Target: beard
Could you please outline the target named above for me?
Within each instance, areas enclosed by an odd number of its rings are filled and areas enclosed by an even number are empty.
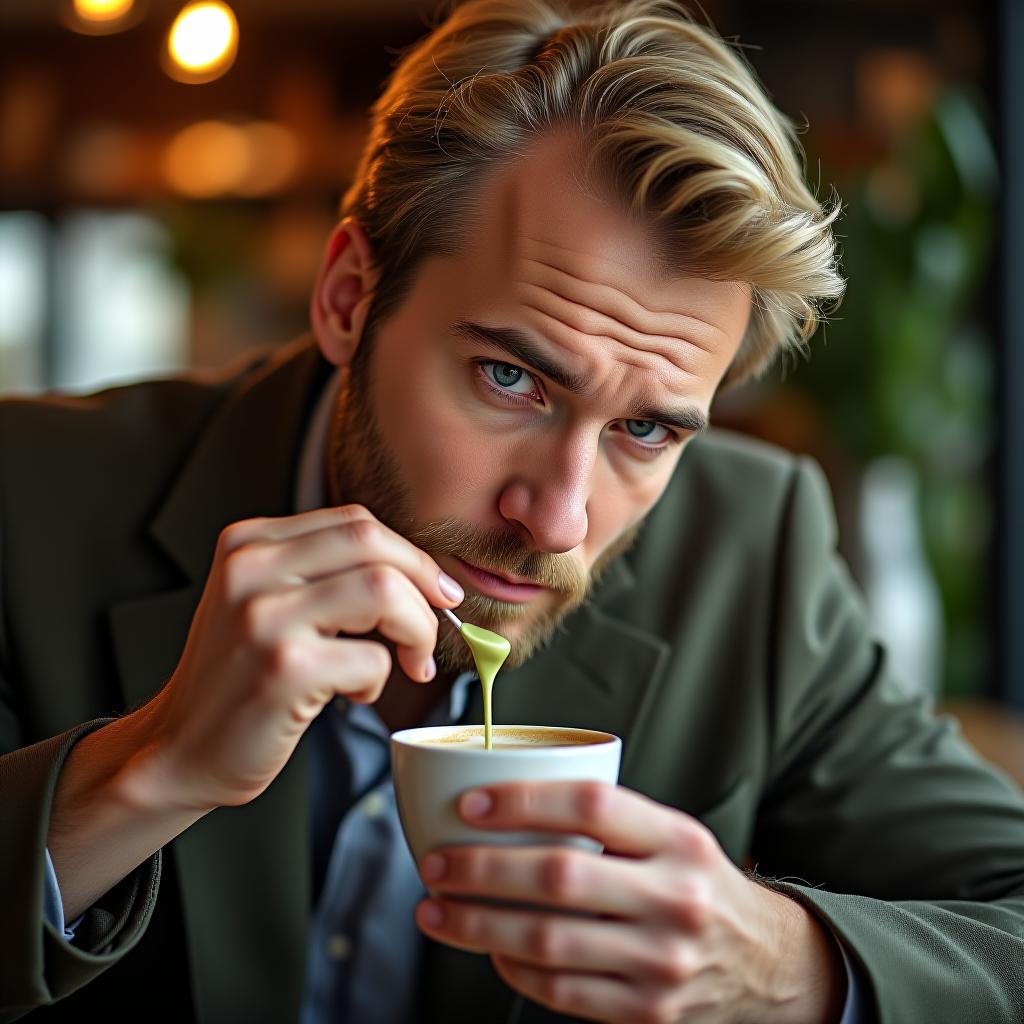
[[[603,551],[588,574],[571,556],[532,550],[514,530],[482,529],[449,518],[417,524],[410,492],[397,460],[382,437],[372,400],[371,347],[364,338],[351,365],[342,369],[338,400],[329,443],[328,475],[332,502],[363,504],[380,522],[435,559],[442,555],[453,556],[494,573],[503,573],[547,587],[557,600],[537,612],[529,604],[503,601],[466,589],[466,597],[457,609],[458,618],[501,634],[508,625],[518,624],[504,668],[518,668],[538,650],[548,645],[566,617],[586,601],[612,561],[631,547],[643,526],[643,519],[631,525]],[[454,673],[475,668],[471,650],[448,619],[442,617],[434,656],[440,670]]]

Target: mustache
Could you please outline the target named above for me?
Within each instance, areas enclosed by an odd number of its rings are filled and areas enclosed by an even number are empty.
[[[510,575],[548,588],[570,597],[586,594],[588,587],[588,575],[570,556],[540,552],[527,548],[516,534],[500,530],[484,530],[471,527],[451,518],[428,524],[410,534],[407,539],[433,556],[444,554],[453,556],[490,571]]]

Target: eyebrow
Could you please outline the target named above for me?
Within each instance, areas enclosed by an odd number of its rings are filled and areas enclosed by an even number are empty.
[[[465,321],[458,321],[451,326],[452,333],[462,340],[487,344],[500,349],[518,362],[546,377],[570,393],[587,398],[593,392],[584,375],[572,372],[550,359],[526,333],[515,328],[487,326]],[[705,431],[709,425],[706,415],[695,406],[684,406],[672,409],[658,407],[654,403],[644,401],[629,410],[629,419],[654,422],[696,433]]]

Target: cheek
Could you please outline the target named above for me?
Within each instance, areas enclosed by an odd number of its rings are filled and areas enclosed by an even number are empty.
[[[590,567],[606,548],[611,544],[643,514],[644,510],[639,504],[633,491],[623,487],[620,480],[615,486],[594,491],[587,506],[588,530],[584,547],[586,563]]]
[[[598,479],[587,507],[588,521],[588,533],[584,548],[584,555],[587,566],[591,567],[605,550],[636,523],[646,517],[662,495],[671,476],[671,469],[664,473],[651,474],[649,478],[625,480],[609,468],[605,479]]]
[[[379,400],[381,431],[401,467],[414,504],[416,519],[426,522],[449,517],[480,520],[480,499],[495,495],[500,485],[502,465],[508,465],[503,446],[485,438],[469,423],[458,403],[441,387],[413,386],[410,374],[391,382],[381,381]]]

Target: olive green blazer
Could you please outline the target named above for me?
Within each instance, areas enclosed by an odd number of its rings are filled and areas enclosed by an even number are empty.
[[[822,476],[810,462],[752,442],[713,432],[692,442],[635,549],[615,563],[589,603],[571,616],[551,646],[505,677],[496,695],[499,720],[611,729],[625,738],[621,783],[702,819],[736,863],[750,862],[832,926],[863,973],[872,1011],[886,1022],[1015,1022],[1024,1021],[1024,801],[1013,785],[965,746],[953,721],[939,719],[890,673],[847,572],[834,552],[835,528]],[[0,1019],[158,1020],[281,1024],[299,1017],[311,913],[308,756],[303,744],[270,788],[251,804],[206,816],[107,894],[87,914],[72,946],[56,935],[42,917],[43,865],[50,803],[63,761],[77,737],[153,696],[176,666],[221,528],[241,518],[291,514],[296,458],[309,412],[328,370],[307,338],[264,361],[213,377],[146,383],[90,396],[0,402],[0,887]],[[429,1020],[542,1022],[562,1019],[505,988],[486,959],[429,945],[422,974],[422,1005]]]

